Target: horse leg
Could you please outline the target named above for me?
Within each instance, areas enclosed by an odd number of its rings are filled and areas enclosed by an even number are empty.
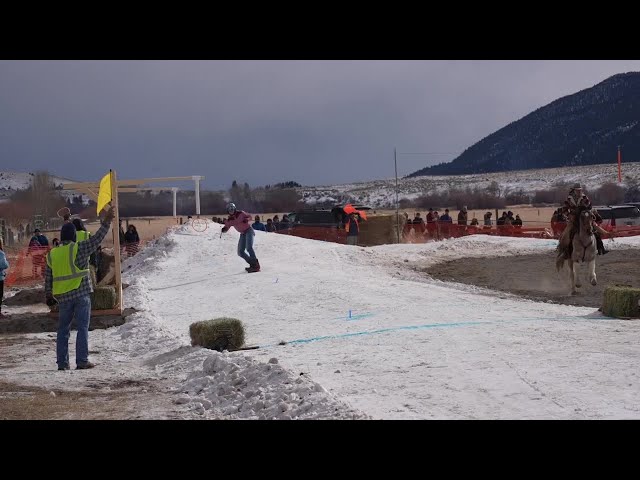
[[[571,286],[571,294],[574,295],[576,294],[575,276],[573,268],[573,262],[569,259],[568,264],[569,278]]]
[[[591,285],[596,286],[597,284],[597,280],[595,270],[595,258],[589,262],[590,281]]]
[[[580,288],[581,284],[579,274],[579,263],[577,262],[573,262],[572,268],[574,281],[574,284],[576,288]]]

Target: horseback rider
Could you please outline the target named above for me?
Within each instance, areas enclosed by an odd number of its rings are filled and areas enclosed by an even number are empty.
[[[581,185],[577,183],[572,186],[564,203],[562,211],[568,218],[568,223],[559,241],[558,250],[564,254],[565,258],[570,258],[572,241],[578,226],[578,215],[579,211],[585,209],[591,212],[591,222],[598,249],[598,253],[603,255],[609,252],[605,249],[602,241],[601,234],[606,234],[608,233],[596,223],[594,213],[591,202],[587,195],[583,193]]]

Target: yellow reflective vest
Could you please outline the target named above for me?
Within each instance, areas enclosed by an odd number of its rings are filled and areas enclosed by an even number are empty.
[[[75,263],[78,252],[78,243],[71,242],[65,245],[61,245],[51,250],[46,256],[47,265],[51,268],[53,276],[53,295],[63,294],[79,288],[83,277],[89,275],[89,270],[79,269]]]
[[[78,230],[77,232],[76,230],[76,242],[84,241],[89,239],[91,235],[91,233],[87,231],[82,230]]]

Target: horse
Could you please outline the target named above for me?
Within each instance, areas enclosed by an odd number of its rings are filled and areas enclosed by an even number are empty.
[[[569,269],[569,276],[571,283],[571,292],[574,296],[577,292],[576,288],[580,288],[581,285],[578,273],[578,264],[588,262],[590,284],[594,286],[598,283],[595,271],[595,260],[597,253],[597,249],[595,236],[593,232],[592,221],[593,217],[591,212],[586,209],[579,209],[574,220],[577,224],[577,230],[573,237],[571,255],[567,258]],[[559,271],[562,267],[565,260],[564,255],[560,253],[556,261],[556,266]]]

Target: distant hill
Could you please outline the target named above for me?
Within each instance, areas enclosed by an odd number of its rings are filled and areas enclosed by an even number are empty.
[[[35,173],[25,172],[0,171],[0,199],[5,199],[10,197],[17,191],[27,189],[31,184],[31,180]],[[66,178],[54,176],[50,176],[56,186],[62,185],[65,182],[70,182],[74,180]]]
[[[407,176],[472,174],[607,163],[616,161],[617,145],[622,147],[623,161],[632,162],[640,160],[640,71],[615,75],[592,87],[559,99],[502,128],[473,145],[452,161],[421,169]]]

